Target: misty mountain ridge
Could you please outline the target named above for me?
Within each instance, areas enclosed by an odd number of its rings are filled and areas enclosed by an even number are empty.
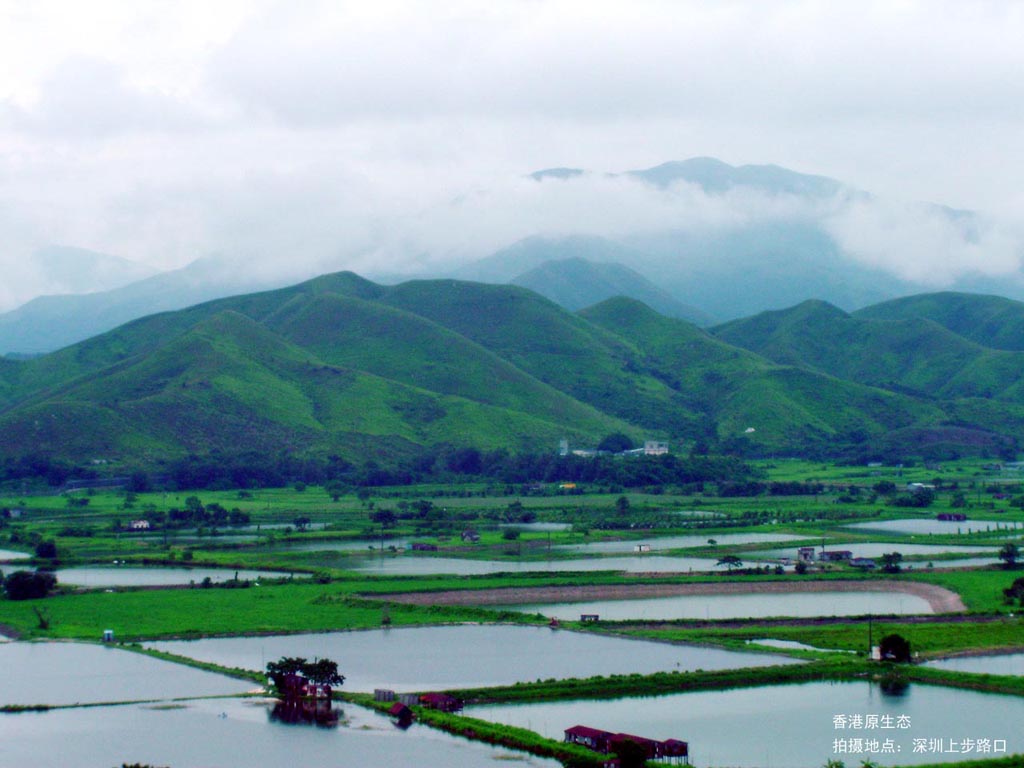
[[[879,234],[874,197],[828,177],[803,174],[772,165],[732,166],[714,158],[700,157],[617,174],[602,174],[574,168],[550,168],[527,177],[538,185],[586,185],[595,177],[638,181],[654,195],[667,195],[671,205],[686,205],[670,195],[679,183],[693,186],[713,206],[723,206],[728,227],[697,219],[687,225],[656,227],[613,235],[585,233],[532,234],[495,251],[491,255],[449,270],[421,275],[426,279],[444,276],[483,282],[526,284],[573,310],[619,293],[639,299],[670,315],[716,324],[766,311],[789,307],[811,297],[850,312],[891,299],[935,291],[936,287],[880,267],[879,254],[855,255],[849,248],[880,248],[898,255],[905,244],[885,242],[885,229]],[[301,278],[253,274],[251,269],[220,265],[220,260],[210,256],[184,268],[91,296],[44,296],[0,317],[0,353],[36,353],[50,351],[105,331],[150,312],[182,308],[198,302],[245,292],[282,286]],[[932,239],[955,239],[968,249],[978,249],[985,232],[974,212],[921,203],[912,213],[938,228]],[[1024,276],[1017,272],[994,276],[962,270],[943,284],[945,290],[1024,298]],[[769,213],[738,215],[763,202]],[[573,263],[577,274],[569,275],[567,262]],[[611,280],[612,264],[621,268]]]

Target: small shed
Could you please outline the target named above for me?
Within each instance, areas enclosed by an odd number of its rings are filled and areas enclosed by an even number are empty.
[[[413,711],[407,706],[399,702],[395,702],[388,710],[389,715],[401,721],[411,721],[413,718]]]

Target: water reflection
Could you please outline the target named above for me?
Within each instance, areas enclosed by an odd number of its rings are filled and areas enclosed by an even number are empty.
[[[268,711],[269,721],[290,725],[313,725],[326,728],[336,728],[343,717],[343,712],[340,708],[333,706],[331,701],[323,699],[294,699],[277,700]]]

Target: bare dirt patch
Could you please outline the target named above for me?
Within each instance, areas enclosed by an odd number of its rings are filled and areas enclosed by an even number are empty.
[[[927,601],[935,613],[955,613],[967,611],[958,594],[939,586],[917,582],[905,582],[890,580],[874,581],[838,581],[714,583],[680,584],[594,585],[562,587],[508,588],[391,594],[386,599],[396,602],[421,605],[456,605],[475,606],[557,602],[574,602],[700,595],[764,594],[793,594],[813,592],[897,592],[921,597]]]

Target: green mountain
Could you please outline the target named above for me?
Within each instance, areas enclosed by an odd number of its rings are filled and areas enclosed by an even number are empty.
[[[271,291],[232,297],[146,317],[51,354],[28,360],[0,359],[0,460],[41,455],[76,461],[119,459],[149,466],[187,454],[240,453],[335,456],[357,461],[413,454],[424,446],[447,445],[551,451],[561,438],[590,447],[611,432],[668,439],[680,449],[702,444],[752,453],[831,454],[901,451],[927,444],[939,451],[1008,451],[1024,423],[1024,396],[1016,379],[1023,353],[985,348],[928,319],[864,320],[820,302],[807,302],[784,312],[767,313],[709,331],[661,314],[635,299],[612,298],[574,314],[526,288],[448,280],[412,281],[387,288],[346,272]]]
[[[786,310],[764,313],[717,327],[713,331],[718,338],[757,353],[777,362],[830,374],[854,382],[946,400],[969,397],[990,398],[1024,404],[1024,383],[1020,377],[1024,367],[1024,353],[986,348],[931,320],[915,317],[888,320],[864,319],[865,314],[850,315],[824,302],[808,301]]]
[[[928,319],[963,337],[989,348],[1024,352],[1024,303],[999,296],[947,292],[911,296],[885,302],[856,311],[854,316],[870,320]]]
[[[583,316],[630,339],[643,354],[644,365],[696,410],[704,415],[712,432],[722,440],[791,449],[798,444],[827,452],[830,445],[854,443],[914,424],[937,423],[944,415],[934,405],[799,367],[776,364],[763,357],[727,343],[687,323],[662,316],[634,301],[616,298],[584,311]]]

